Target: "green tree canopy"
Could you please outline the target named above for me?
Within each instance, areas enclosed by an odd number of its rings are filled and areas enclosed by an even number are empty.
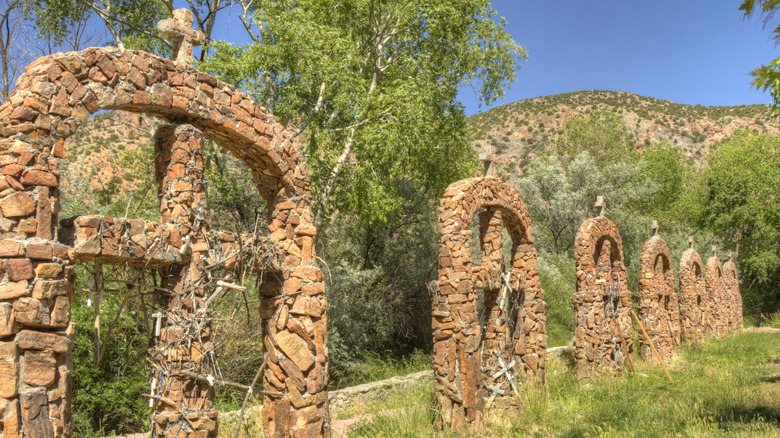
[[[729,141],[718,148],[712,155],[709,166],[704,173],[704,191],[702,225],[732,244],[738,255],[741,271],[760,285],[776,285],[780,275],[780,202],[778,195],[780,184],[780,137],[766,135],[751,135],[744,130],[735,134]]]
[[[449,0],[437,2],[360,0],[337,1],[281,0],[265,2],[253,17],[261,25],[251,44],[239,46],[225,41],[213,44],[213,56],[200,66],[251,93],[285,123],[297,126],[305,142],[317,198],[317,215],[320,223],[334,211],[356,215],[368,222],[385,223],[404,203],[397,184],[400,180],[420,187],[428,197],[438,196],[449,183],[469,174],[475,167],[475,154],[467,143],[465,116],[457,95],[461,85],[473,86],[484,103],[489,103],[503,95],[504,88],[514,81],[519,60],[526,56],[524,49],[514,42],[488,0]]]

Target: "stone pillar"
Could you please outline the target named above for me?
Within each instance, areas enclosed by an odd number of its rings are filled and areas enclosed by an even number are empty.
[[[50,153],[50,148],[39,148],[23,141],[5,139],[0,147],[0,248],[0,428],[3,437],[72,437],[71,406],[70,402],[72,362],[71,349],[75,327],[70,321],[70,307],[73,301],[73,269],[69,264],[74,252],[56,242],[55,227],[59,208],[58,159]]]
[[[706,335],[720,338],[726,334],[725,319],[727,318],[724,300],[724,293],[721,261],[715,254],[715,249],[713,246],[713,256],[707,260],[706,269],[705,281],[707,296],[707,318]]]
[[[572,298],[572,306],[575,317],[574,352],[578,379],[586,383],[597,374],[622,375],[627,356],[631,354],[632,340],[632,328],[630,312],[631,294],[627,287],[626,278],[626,270],[623,262],[622,241],[617,227],[607,218],[601,216],[586,221],[581,225],[575,240],[575,255],[577,278],[577,289]]]
[[[674,289],[674,284],[668,247],[661,237],[656,235],[645,243],[640,254],[640,272],[637,310],[638,316],[659,353],[663,358],[670,357],[678,351],[680,344],[679,309],[677,295]],[[651,362],[659,361],[653,353],[649,343],[644,336],[639,336],[640,352],[645,360]]]
[[[274,204],[270,204],[271,218],[269,225],[272,240],[278,243],[279,252],[285,255],[280,272],[266,272],[260,292],[260,315],[264,332],[264,354],[267,359],[263,379],[263,389],[284,393],[282,397],[265,395],[263,403],[262,418],[266,437],[287,437],[330,436],[330,417],[328,409],[327,377],[328,371],[327,330],[327,303],[322,273],[315,263],[314,240],[316,233],[307,199],[292,200],[279,197]]]
[[[174,245],[189,249],[180,253],[181,257],[190,257],[190,264],[176,264],[161,270],[163,288],[173,291],[161,313],[161,328],[157,345],[153,350],[152,359],[161,368],[154,371],[155,393],[163,398],[155,404],[153,429],[156,437],[204,438],[217,436],[217,411],[212,409],[213,388],[207,382],[181,376],[182,371],[215,376],[213,348],[211,337],[210,311],[205,308],[206,293],[213,292],[205,287],[208,279],[204,268],[209,246],[202,234],[211,228],[206,203],[202,133],[190,125],[169,125],[159,127],[155,135],[155,169],[160,189],[161,224],[172,224],[170,240]]]
[[[705,328],[706,295],[704,278],[700,255],[692,246],[691,240],[691,247],[682,254],[680,265],[680,291],[678,299],[680,310],[682,340],[688,345],[699,345],[703,339]]]

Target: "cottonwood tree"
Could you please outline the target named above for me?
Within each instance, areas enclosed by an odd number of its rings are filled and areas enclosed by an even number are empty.
[[[457,97],[460,86],[472,85],[483,102],[492,103],[514,79],[519,61],[526,56],[524,49],[513,41],[488,0],[411,1],[351,0],[346,1],[280,0],[256,4],[244,1],[246,25],[253,40],[244,46],[221,41],[212,44],[212,56],[201,66],[252,94],[285,123],[296,127],[296,135],[301,135],[308,155],[316,196],[317,222],[321,224],[334,212],[356,215],[368,222],[383,224],[404,204],[396,185],[401,179],[419,187],[429,198],[439,196],[447,184],[473,171],[475,154],[467,143],[465,116]]]

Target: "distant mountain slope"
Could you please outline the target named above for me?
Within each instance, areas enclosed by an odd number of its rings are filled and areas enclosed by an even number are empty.
[[[568,120],[577,115],[588,115],[599,109],[612,112],[623,118],[638,150],[654,143],[666,143],[677,146],[690,161],[698,166],[705,166],[712,147],[726,140],[738,129],[745,128],[756,132],[780,135],[780,129],[776,120],[771,120],[769,109],[766,105],[748,105],[725,107],[692,106],[641,96],[626,92],[606,91],[581,91],[524,100],[501,106],[468,118],[472,133],[470,139],[472,146],[479,150],[487,145],[493,146],[499,173],[514,176],[520,174],[531,158],[539,151],[556,144],[559,135]]]

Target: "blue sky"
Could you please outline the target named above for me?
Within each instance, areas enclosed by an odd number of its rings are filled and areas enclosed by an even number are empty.
[[[759,17],[744,19],[738,8],[742,1],[706,0],[556,0],[530,1],[496,0],[493,4],[499,14],[506,18],[508,29],[516,41],[527,49],[529,57],[518,72],[516,81],[503,99],[490,107],[534,97],[590,89],[625,91],[684,104],[719,105],[737,105],[770,102],[770,95],[751,88],[748,73],[757,66],[768,63],[778,55],[769,30],[765,30]],[[486,107],[478,108],[473,91],[467,88],[460,94],[468,115],[484,111]]]
[[[503,99],[490,107],[534,97],[591,89],[625,91],[684,104],[719,105],[738,105],[770,102],[770,95],[752,88],[748,74],[754,68],[767,63],[778,56],[778,51],[770,37],[770,30],[764,29],[760,17],[745,19],[738,8],[742,0],[593,0],[494,0],[493,5],[500,15],[506,18],[508,30],[529,53],[529,58],[518,72],[516,81]],[[236,17],[237,9],[221,17],[213,37],[239,43],[247,37],[240,22]],[[468,115],[487,110],[485,106],[479,107],[472,89],[466,88],[459,94]]]

